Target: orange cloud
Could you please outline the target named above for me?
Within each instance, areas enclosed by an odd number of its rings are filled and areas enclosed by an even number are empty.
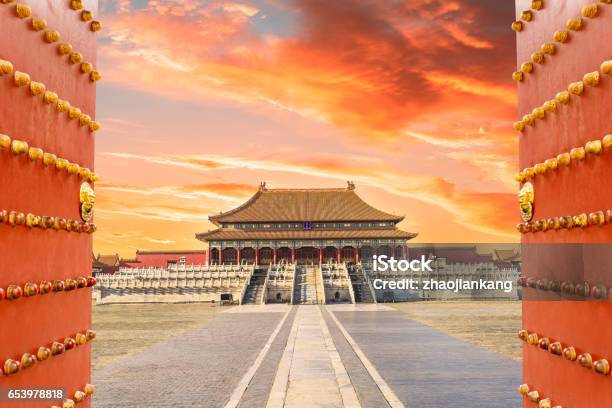
[[[191,185],[142,187],[110,182],[98,182],[96,186],[97,191],[110,192],[125,193],[149,196],[162,196],[186,199],[196,199],[204,197],[234,203],[242,201],[240,200],[254,191],[253,185],[230,183],[214,183]]]
[[[259,160],[243,157],[228,157],[216,156],[203,158],[204,162],[214,161],[222,168],[227,169],[231,168],[238,169],[245,168],[261,170],[269,172],[293,173],[326,179],[333,179],[341,182],[350,179],[363,186],[372,186],[396,195],[415,199],[444,208],[455,216],[455,221],[471,229],[498,236],[507,239],[515,235],[511,228],[514,217],[507,217],[513,204],[512,195],[505,193],[483,193],[458,189],[455,184],[441,177],[417,176],[397,173],[383,164],[368,168],[362,168],[360,172],[348,162],[337,162],[331,165],[318,159],[294,159]],[[130,159],[143,160],[169,166],[183,167],[185,162],[190,163],[191,169],[197,171],[210,172],[209,166],[198,167],[193,164],[193,157],[171,156],[160,158],[150,158],[131,154]],[[482,217],[483,211],[496,214]],[[227,209],[233,206],[225,204],[222,208]]]
[[[490,8],[466,0],[452,3],[429,1],[413,6],[398,7],[386,2],[335,2],[305,0],[296,2],[296,36],[257,36],[251,30],[251,19],[264,12],[248,4],[215,1],[194,7],[189,16],[179,16],[158,8],[163,4],[172,7],[173,2],[155,2],[155,7],[109,16],[111,46],[102,47],[103,60],[112,70],[107,79],[121,84],[180,97],[209,98],[213,96],[254,103],[266,102],[318,120],[328,121],[354,131],[355,135],[379,138],[396,138],[421,115],[438,111],[448,93],[461,92],[463,104],[471,105],[469,93],[514,104],[513,90],[509,81],[500,81],[497,68],[505,51],[499,48],[511,39],[510,32],[502,38],[490,38],[495,29],[483,19]],[[476,19],[483,28],[486,32],[473,32]],[[342,29],[340,35],[328,35],[338,30],[339,22]]]
[[[492,98],[497,100],[502,103],[516,107],[516,95],[513,88],[505,84],[499,85],[483,82],[474,78],[456,76],[433,71],[429,71],[425,76],[431,83],[438,85],[444,88],[449,88],[464,93]]]
[[[454,39],[467,46],[475,48],[481,48],[490,49],[494,47],[492,43],[488,41],[476,38],[472,36],[468,33],[459,27],[455,25],[450,25],[446,27]]]

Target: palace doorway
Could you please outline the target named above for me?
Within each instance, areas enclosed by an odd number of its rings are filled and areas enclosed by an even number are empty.
[[[337,261],[337,250],[335,247],[329,246],[324,248],[323,253],[323,261],[324,263],[335,262]]]
[[[230,247],[228,248],[224,248],[221,253],[222,255],[222,264],[236,264],[237,262],[237,250],[234,248]]]
[[[273,262],[273,252],[272,248],[268,247],[264,247],[259,249],[259,264],[261,265],[265,265],[269,264]]]
[[[248,247],[246,248],[242,248],[240,252],[240,259],[241,263],[252,264],[255,262],[255,252],[254,248]]]
[[[210,259],[209,263],[212,264],[216,264],[218,265],[220,260],[219,257],[219,249],[217,248],[213,248],[211,249],[210,250]]]
[[[341,256],[340,258],[341,262],[352,263],[356,263],[357,261],[357,257],[356,248],[355,248],[351,246],[346,246],[342,248],[341,252]]]
[[[297,264],[301,265],[308,264],[319,263],[319,249],[312,247],[302,247],[296,249],[296,260]]]
[[[281,247],[277,249],[277,262],[280,262],[279,263],[283,261],[289,263],[292,261],[291,258],[291,249],[287,247]]]

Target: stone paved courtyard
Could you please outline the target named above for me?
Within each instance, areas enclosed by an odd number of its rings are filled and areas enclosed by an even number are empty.
[[[212,408],[255,407],[330,407],[433,407],[504,407],[521,406],[521,401],[515,390],[520,381],[520,364],[501,355],[468,343],[407,318],[402,312],[382,305],[287,306],[283,305],[237,306],[219,314],[209,322],[129,356],[113,362],[93,373],[93,382],[98,388],[92,403],[94,407],[130,406],[135,407],[208,407]]]

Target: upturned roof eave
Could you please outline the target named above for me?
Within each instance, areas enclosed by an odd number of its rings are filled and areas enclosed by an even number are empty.
[[[271,238],[267,239],[253,238],[248,236],[249,233],[266,232],[285,232],[288,230],[264,231],[259,230],[257,231],[253,231],[231,230],[229,231],[238,231],[246,235],[242,237],[230,238],[216,238],[213,236],[226,231],[225,229],[219,228],[212,231],[203,232],[195,234],[195,238],[204,242],[211,240],[222,239],[239,241],[240,240],[251,240],[255,239],[266,240],[286,240],[287,238]],[[394,238],[410,240],[417,237],[418,233],[400,230],[396,231],[406,234],[403,236],[391,237]],[[290,239],[302,239],[306,240],[313,239],[327,239],[324,237],[316,238],[306,237],[304,238],[288,238]],[[373,231],[365,229],[356,230],[346,230],[346,232],[363,231]],[[373,239],[373,237],[369,237],[367,238],[350,238],[353,239]],[[386,239],[389,237],[381,237],[382,238]],[[383,230],[374,230],[378,232]],[[331,230],[323,230],[327,232]],[[299,233],[300,231],[294,231]]]
[[[219,228],[222,224],[235,223],[280,223],[309,221],[316,222],[349,222],[353,221],[366,222],[393,222],[398,223],[404,220],[404,216],[394,215],[378,209],[372,206],[366,202],[355,192],[354,188],[350,188],[342,189],[338,188],[324,189],[267,189],[263,184],[254,195],[245,202],[239,206],[230,210],[214,215],[208,217],[209,221]],[[373,213],[370,218],[361,218],[355,219],[347,216],[347,218],[335,217],[331,218],[295,219],[296,220],[284,219],[238,219],[241,217],[232,217],[246,210],[257,202],[263,193],[273,194],[277,194],[285,192],[296,192],[294,191],[309,192],[319,192],[323,191],[352,193],[364,206],[370,208]]]

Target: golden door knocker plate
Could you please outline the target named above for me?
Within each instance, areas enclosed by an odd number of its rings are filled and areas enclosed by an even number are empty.
[[[92,188],[87,182],[82,182],[80,189],[80,206],[81,218],[86,222],[90,221],[93,217],[95,201],[95,194]]]
[[[535,195],[533,186],[530,182],[526,182],[522,187],[518,195],[520,208],[521,217],[524,222],[528,222],[532,220],[533,216],[533,210]]]

